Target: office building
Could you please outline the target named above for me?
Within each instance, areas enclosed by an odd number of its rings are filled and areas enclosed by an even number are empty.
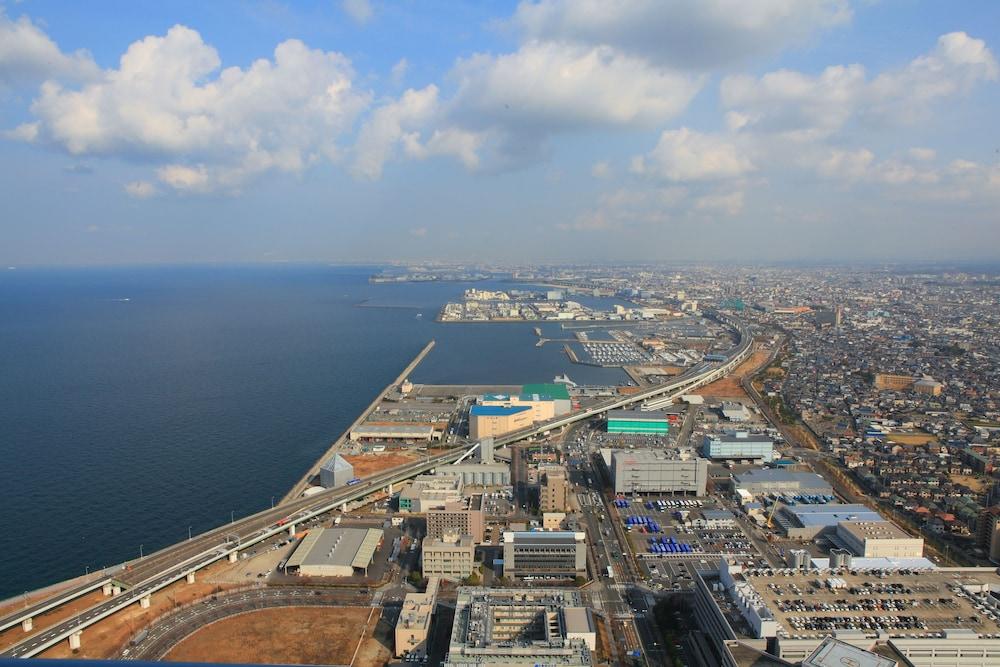
[[[567,508],[568,486],[565,467],[549,465],[545,467],[539,490],[540,501],[539,506],[541,512],[564,512]]]
[[[607,433],[664,435],[668,433],[670,416],[663,411],[615,410],[610,410],[607,414]]]
[[[596,627],[589,609],[583,606],[580,594],[576,591],[559,589],[495,589],[460,587],[458,591],[454,620],[444,667],[589,667],[593,664],[592,653],[596,644]]]
[[[429,578],[425,593],[408,593],[404,598],[401,611],[395,626],[394,656],[400,657],[408,653],[426,654],[427,639],[435,608],[438,583],[438,578]]]
[[[422,572],[425,577],[432,576],[454,581],[459,581],[472,574],[475,564],[475,545],[470,535],[462,535],[458,536],[446,534],[443,539],[424,538],[421,549]]]
[[[367,574],[367,569],[383,539],[382,529],[366,528],[330,528],[328,529],[312,529],[300,542],[285,564],[286,572],[307,576],[326,577],[348,577],[358,574]]]
[[[560,531],[544,532],[520,532],[508,531],[503,534],[504,575],[516,577],[542,577],[546,576],[566,578],[586,575],[586,550],[585,533],[581,532]]]
[[[424,513],[436,509],[444,509],[448,503],[460,500],[463,496],[464,483],[461,475],[453,474],[424,474],[416,477],[399,495],[399,511],[404,512]]]
[[[476,544],[482,543],[485,524],[483,509],[483,494],[474,494],[468,497],[446,503],[444,507],[427,511],[426,516],[427,530],[426,537],[432,540],[443,539],[446,534],[469,535]]]
[[[354,476],[353,466],[339,454],[335,454],[322,465],[320,469],[320,484],[325,488],[337,488],[346,485]]]
[[[687,493],[699,496],[706,495],[709,463],[706,459],[698,457],[685,458],[675,450],[612,450],[610,454],[610,470],[615,492],[620,494],[643,493]]]
[[[703,455],[713,460],[735,459],[742,460],[753,460],[768,463],[774,460],[774,452],[773,441],[765,436],[743,432],[732,432],[722,435],[704,435]]]
[[[837,524],[836,535],[846,548],[858,556],[868,558],[889,558],[893,559],[920,558],[923,554],[923,539],[913,537],[892,523],[885,521],[842,521]]]

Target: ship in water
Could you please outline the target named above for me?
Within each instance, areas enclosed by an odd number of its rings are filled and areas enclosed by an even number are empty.
[[[567,385],[569,387],[577,387],[578,385],[569,378],[567,374],[563,374],[556,376],[553,380],[554,383],[563,384]]]

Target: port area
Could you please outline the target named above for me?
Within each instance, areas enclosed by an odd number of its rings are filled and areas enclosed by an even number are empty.
[[[302,496],[305,491],[316,481],[321,465],[335,455],[340,452],[354,429],[367,420],[379,407],[383,400],[398,389],[435,346],[435,341],[431,340],[424,347],[396,378],[393,382],[382,391],[341,436],[336,439],[328,450],[317,460],[300,481],[295,484],[292,488],[282,499],[283,503]]]

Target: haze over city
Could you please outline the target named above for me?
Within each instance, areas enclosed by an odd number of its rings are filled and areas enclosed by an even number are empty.
[[[384,2],[315,2],[111,3],[11,2],[0,6],[0,181],[0,263],[11,266],[426,259],[583,261],[628,260],[842,261],[993,260],[1000,240],[1000,154],[997,44],[1000,40],[1000,6],[992,2],[937,3],[794,0],[686,2]]]

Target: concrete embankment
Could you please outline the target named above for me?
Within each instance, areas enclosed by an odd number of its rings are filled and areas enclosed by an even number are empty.
[[[351,431],[366,420],[370,415],[380,404],[388,392],[398,385],[409,376],[436,344],[432,339],[399,375],[396,379],[379,393],[372,402],[361,414],[314,464],[305,475],[281,500],[282,504],[299,497],[304,490],[309,486],[309,482],[317,475],[322,464],[337,452],[348,438]]]

